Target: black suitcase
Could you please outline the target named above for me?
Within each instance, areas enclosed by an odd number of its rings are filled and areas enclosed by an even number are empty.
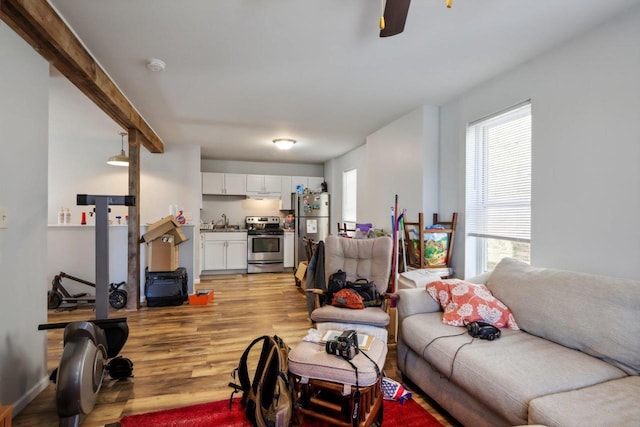
[[[182,305],[188,298],[188,277],[186,269],[183,266],[174,271],[164,272],[149,272],[147,267],[145,271],[145,296],[148,307],[173,306]]]

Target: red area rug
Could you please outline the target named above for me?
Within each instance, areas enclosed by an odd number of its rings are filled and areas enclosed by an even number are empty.
[[[231,410],[228,409],[228,400],[202,404],[161,411],[123,417],[121,421],[121,427],[202,427],[208,426],[227,427],[250,427],[251,425],[246,419],[238,398],[236,398]],[[394,401],[384,401],[384,410],[383,427],[441,427],[440,423],[417,403],[410,399],[402,405]],[[324,427],[322,423],[308,423],[303,427]]]

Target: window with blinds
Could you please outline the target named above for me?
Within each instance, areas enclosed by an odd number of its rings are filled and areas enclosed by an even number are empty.
[[[531,214],[531,103],[527,102],[504,111],[469,124],[467,132],[466,197],[466,226],[467,236],[476,239],[476,244],[478,272],[491,269],[503,256],[509,256],[529,261],[529,253]]]

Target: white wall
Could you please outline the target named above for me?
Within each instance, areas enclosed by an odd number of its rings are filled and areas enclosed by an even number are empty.
[[[333,223],[341,222],[342,202],[342,173],[353,168],[358,168],[358,187],[357,216],[359,222],[372,222],[376,228],[381,228],[388,233],[391,229],[391,209],[394,205],[396,193],[398,197],[399,214],[405,208],[407,218],[412,221],[417,221],[418,213],[422,211],[430,218],[431,214],[438,211],[439,149],[439,108],[434,106],[425,105],[410,112],[367,137],[366,144],[338,158],[333,159],[325,164],[325,171],[331,171],[328,175],[333,182],[332,201],[332,232],[336,227]]]
[[[248,199],[243,196],[233,196],[203,195],[203,208],[201,212],[202,219],[206,222],[211,221],[215,222],[222,221],[222,214],[226,215],[230,225],[238,225],[244,228],[246,216],[263,216],[267,215],[274,216],[281,216],[284,214],[280,210],[281,204],[280,200],[268,200]]]
[[[76,121],[84,118],[66,118],[53,116],[50,123],[51,128],[49,162],[49,204],[48,221],[54,225],[57,221],[57,213],[62,205],[71,209],[72,223],[79,224],[82,210],[87,212],[93,207],[76,205],[76,194],[104,194],[123,195],[128,194],[128,168],[107,165],[106,160],[120,151],[121,141],[119,126],[100,110],[90,115],[101,117],[93,132],[76,133],[74,128]],[[194,222],[198,221],[201,202],[200,146],[178,145],[165,141],[165,153],[153,154],[141,146],[141,178],[139,207],[141,223],[154,222],[169,214],[169,204],[176,204],[192,216]],[[52,111],[59,111],[55,104],[70,101],[60,99],[59,87],[68,87],[63,97],[69,97],[68,90],[72,89],[75,102],[82,103],[84,109],[98,109],[88,99],[63,78],[52,78]],[[127,215],[127,207],[112,206],[110,218]],[[127,136],[125,138],[125,151],[128,152]]]
[[[623,16],[459,97],[441,108],[441,141],[440,208],[445,210],[464,209],[464,158],[465,128],[467,123],[527,99],[532,99],[533,158],[532,197],[532,264],[629,278],[640,279],[640,222],[637,217],[640,206],[640,55],[640,7]],[[455,263],[462,266],[463,238],[457,240]]]
[[[338,158],[331,160],[325,164],[325,172],[330,171],[325,178],[330,181],[332,185],[331,198],[331,220],[330,229],[333,234],[337,234],[337,223],[342,222],[343,172],[357,168],[358,181],[357,182],[357,222],[364,223],[370,222],[366,204],[367,194],[368,188],[365,181],[368,179],[367,156],[367,145],[364,144]],[[377,227],[385,227],[387,224],[376,224]]]
[[[0,145],[2,152],[0,159],[0,206],[8,209],[8,229],[0,229],[0,333],[0,405],[14,405],[14,411],[18,412],[48,384],[48,375],[46,371],[46,332],[37,332],[37,326],[47,321],[46,301],[47,280],[46,276],[47,220],[47,138],[49,65],[33,49],[4,24],[0,24],[0,51],[2,55],[0,70]]]
[[[363,215],[367,211],[370,221],[388,231],[391,227],[391,208],[394,204],[395,195],[398,195],[399,213],[403,208],[407,210],[406,215],[409,220],[416,221],[420,211],[425,212],[428,218],[434,212],[438,212],[438,116],[438,107],[426,105],[409,113],[367,137],[367,162],[368,173],[365,179],[367,187],[366,192],[361,195],[364,199]],[[360,219],[360,196],[359,192],[358,216]]]
[[[48,220],[51,225],[57,223],[57,213],[62,205],[72,211],[72,224],[80,224],[82,211],[89,212],[94,206],[76,206],[76,194],[98,194],[121,195],[128,194],[128,169],[109,165],[105,162],[109,157],[119,153],[121,145],[121,129],[83,94],[63,77],[55,75],[50,81],[51,104],[49,149],[48,204]],[[140,196],[138,202],[141,224],[153,223],[169,214],[169,205],[175,205],[184,210],[190,223],[199,224],[201,203],[200,146],[178,145],[165,141],[165,153],[152,155],[144,146],[140,150],[141,171],[140,180]],[[58,115],[63,103],[73,103],[81,106],[79,110],[82,116],[67,117]],[[111,274],[110,282],[118,282],[127,277],[126,263],[114,263],[113,268],[117,265],[120,270]],[[121,206],[111,206],[110,218],[120,215],[124,220],[129,208]],[[54,254],[50,255],[49,281],[62,269],[56,265]],[[199,259],[199,242],[194,242],[192,259]],[[110,247],[110,252],[119,251],[126,261],[126,248]],[[78,266],[76,275],[86,269]],[[125,138],[125,151],[128,152],[127,136]],[[95,281],[91,275],[82,279]],[[91,126],[86,126],[86,120],[91,120]],[[83,127],[77,124],[85,120]],[[73,275],[73,271],[65,271]]]

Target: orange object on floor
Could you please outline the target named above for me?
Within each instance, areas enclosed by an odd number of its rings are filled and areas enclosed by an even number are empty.
[[[199,291],[199,293],[189,295],[189,305],[206,305],[213,301],[214,294],[214,290],[208,290],[204,291]]]

